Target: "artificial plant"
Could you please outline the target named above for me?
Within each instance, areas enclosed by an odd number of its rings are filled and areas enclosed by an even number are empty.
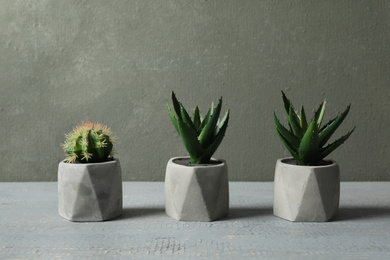
[[[300,114],[296,111],[291,102],[282,90],[282,97],[285,111],[288,119],[289,129],[285,128],[279,121],[274,111],[274,119],[275,125],[278,135],[285,146],[296,161],[298,165],[316,165],[344,142],[345,142],[355,129],[355,127],[345,135],[326,146],[325,145],[336,130],[346,117],[350,109],[350,104],[343,113],[328,122],[328,123],[321,127],[324,114],[326,101],[323,101],[315,113],[310,123],[308,123],[303,106],[301,107]]]
[[[215,108],[213,103],[204,118],[200,115],[199,107],[197,105],[194,111],[193,118],[191,118],[182,104],[177,100],[174,92],[172,90],[172,102],[176,117],[173,114],[167,101],[166,102],[167,109],[174,127],[181,138],[186,149],[190,156],[191,164],[205,164],[209,163],[212,156],[219,146],[223,139],[228,125],[229,117],[229,109],[221,120],[219,117],[222,104],[222,96]]]
[[[110,129],[105,125],[98,123],[93,123],[86,121],[81,124],[73,128],[73,131],[65,135],[66,140],[62,146],[64,150],[67,154],[66,162],[71,163],[77,162],[80,163],[88,163],[103,162],[113,158],[113,144],[116,138],[117,137],[112,136]]]

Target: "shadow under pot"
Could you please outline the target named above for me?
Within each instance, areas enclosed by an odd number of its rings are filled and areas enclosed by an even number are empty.
[[[322,165],[316,166],[300,166],[295,164],[295,160],[291,158],[285,158],[277,160],[275,171],[274,186],[274,197],[273,214],[278,217],[291,221],[298,222],[322,222],[329,221],[337,215],[339,206],[340,188],[340,173],[338,164],[332,160],[323,161]]]
[[[119,216],[122,212],[122,179],[120,162],[118,158],[110,161],[97,163],[67,163],[63,161],[59,163],[58,172],[58,205],[59,215],[64,218],[71,221],[105,221]]]
[[[208,222],[223,218],[228,215],[229,207],[229,199],[228,172],[226,162],[222,160],[211,159],[210,164],[203,164],[199,165],[190,163],[189,157],[176,157],[169,160],[166,170],[165,183],[165,209],[168,216],[181,221],[193,221]]]

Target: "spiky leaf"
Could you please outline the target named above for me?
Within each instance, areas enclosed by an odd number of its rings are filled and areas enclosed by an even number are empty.
[[[307,165],[312,165],[316,163],[317,156],[319,152],[318,139],[318,127],[317,122],[314,118],[310,124],[301,141],[298,152],[299,152],[299,155],[303,162]]]
[[[175,112],[177,116],[177,117],[181,119],[180,103],[177,99],[173,91],[172,92],[172,101]]]
[[[179,134],[182,140],[184,145],[190,156],[192,164],[196,162],[196,158],[198,158],[202,155],[203,151],[202,147],[198,141],[196,133],[181,120],[179,118],[178,122],[178,126],[180,134]]]
[[[178,124],[177,120],[171,111],[171,110],[167,101],[166,100],[166,105],[169,115],[171,119],[172,123],[174,126],[177,132],[179,133]]]
[[[339,116],[326,125],[326,126],[323,130],[319,132],[319,144],[321,147],[325,145],[332,135],[341,124],[346,117],[349,111],[350,107],[350,105],[348,105],[348,106],[344,112]]]
[[[187,126],[191,128],[196,134],[197,132],[197,130],[192,121],[192,120],[184,107],[180,102],[180,107],[181,117],[184,123],[188,125]]]
[[[323,101],[320,105],[315,114],[316,121],[318,128],[320,128],[323,118],[325,111],[325,107],[326,101]]]
[[[194,117],[193,115],[194,125],[196,129],[198,135],[200,131],[201,122],[200,115],[200,114],[198,106],[197,105],[194,111]]]
[[[204,118],[201,118],[201,125],[200,130],[202,130],[204,128],[208,121],[210,117],[211,111],[213,107],[213,105],[212,103],[212,107],[209,108],[207,113],[206,114]]]
[[[283,136],[278,130],[277,133],[280,139],[290,153],[300,166],[301,165],[305,164],[303,162],[296,151],[295,152],[295,148],[289,142],[286,138],[283,137]]]
[[[308,127],[307,122],[305,111],[303,106],[301,106],[300,117],[300,126],[303,131],[306,131],[307,127]]]
[[[222,141],[225,135],[226,130],[228,126],[230,111],[228,110],[223,118],[220,123],[221,126],[219,131],[217,132],[215,137],[213,141],[206,149],[203,156],[202,157],[202,161],[209,161],[211,157],[215,152],[218,148]]]
[[[291,118],[297,122],[299,122],[300,121],[296,111],[294,107],[293,106],[292,102],[288,99],[283,91],[281,91],[282,93],[282,97],[285,110],[286,114],[289,119],[290,115],[290,110],[292,110],[292,112],[291,114],[293,118]]]
[[[199,141],[202,145],[204,148],[210,145],[210,144],[214,137],[214,131],[219,118],[222,102],[222,98],[221,98],[218,103],[217,107],[216,108],[211,110],[210,117],[207,123],[202,130],[199,136]]]
[[[290,109],[288,119],[289,122],[292,130],[295,136],[300,139],[301,138],[303,137],[304,133],[304,132],[300,126],[299,122],[297,119],[296,112],[290,105]]]
[[[281,124],[276,116],[275,111],[274,113],[274,118],[275,126],[279,134],[281,134],[288,142],[291,146],[291,148],[295,151],[293,152],[297,152],[299,147],[300,141],[295,135],[288,130]]]
[[[328,145],[322,149],[321,150],[318,156],[318,161],[322,160],[324,158],[337,148],[346,141],[355,129],[355,127],[345,135],[338,139],[332,143]]]

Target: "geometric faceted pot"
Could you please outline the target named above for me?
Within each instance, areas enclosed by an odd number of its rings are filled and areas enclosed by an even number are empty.
[[[320,166],[301,166],[290,163],[296,161],[291,158],[285,158],[277,160],[275,171],[274,186],[274,197],[273,214],[278,217],[291,221],[298,222],[323,222],[328,221],[337,215],[339,206],[340,188],[340,173],[338,164],[332,160],[324,161],[328,163]]]
[[[189,164],[190,159],[187,157],[176,157],[169,160],[166,170],[164,191],[165,199],[165,209],[168,216],[181,221],[197,221],[208,222],[223,218],[228,215],[229,207],[229,198],[228,175],[226,162],[222,160],[211,159],[212,164],[207,164],[199,165]]]
[[[118,159],[97,163],[66,163],[63,161],[59,163],[58,172],[58,205],[59,215],[68,220],[73,221],[103,221],[111,219],[121,215],[122,211],[122,182],[121,167]]]

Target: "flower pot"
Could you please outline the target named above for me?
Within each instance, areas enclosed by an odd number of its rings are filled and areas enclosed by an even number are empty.
[[[274,187],[274,205],[273,212],[275,216],[291,221],[302,222],[323,222],[328,221],[337,215],[339,205],[340,189],[340,174],[338,164],[332,160],[326,161],[330,164],[318,166],[300,166],[291,164],[293,158],[286,158],[277,160],[275,172]]]
[[[181,161],[189,161],[188,157],[176,157],[169,160],[166,170],[165,183],[165,206],[166,214],[173,218],[182,221],[213,221],[227,216],[229,208],[229,198],[228,175],[227,166],[225,160],[211,160],[218,163],[203,165],[183,165],[178,163]]]
[[[63,161],[59,163],[58,174],[58,207],[60,216],[71,221],[102,221],[112,219],[122,214],[122,180],[120,163],[118,159],[99,163],[66,163]]]

